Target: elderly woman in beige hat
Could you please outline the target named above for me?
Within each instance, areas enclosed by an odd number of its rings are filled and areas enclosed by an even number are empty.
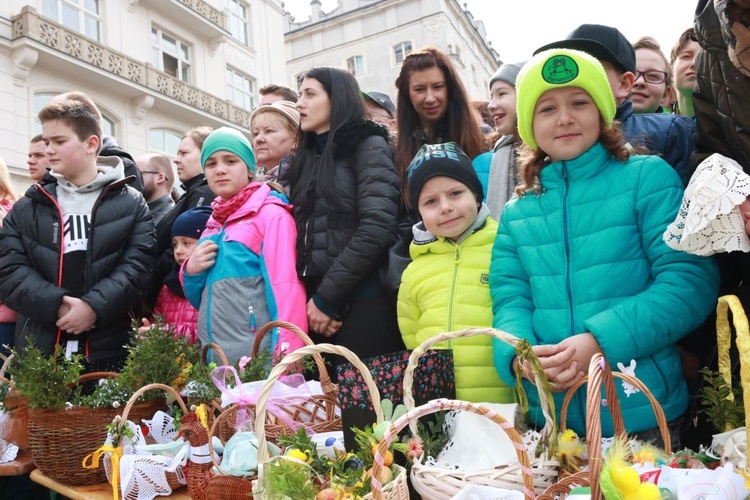
[[[280,183],[288,192],[288,184],[287,173],[292,154],[295,152],[300,118],[299,112],[293,103],[288,101],[278,101],[271,104],[261,106],[255,109],[251,117],[251,129],[253,137],[252,145],[256,158],[258,176],[268,181],[274,181]]]

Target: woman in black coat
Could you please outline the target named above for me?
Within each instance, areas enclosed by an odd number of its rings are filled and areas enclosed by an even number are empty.
[[[317,342],[331,342],[348,348],[362,358],[402,350],[403,346],[397,326],[395,309],[384,293],[378,275],[378,267],[396,236],[400,184],[393,162],[391,149],[387,141],[388,133],[384,127],[365,119],[365,109],[357,82],[350,72],[340,68],[320,67],[309,71],[302,83],[297,106],[300,112],[300,129],[297,154],[291,166],[290,193],[297,225],[297,270],[306,287],[308,296],[307,313],[311,337]]]

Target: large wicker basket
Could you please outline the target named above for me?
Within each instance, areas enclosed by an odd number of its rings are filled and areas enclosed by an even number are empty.
[[[349,361],[361,372],[371,396],[373,406],[376,416],[376,424],[384,421],[379,392],[375,383],[368,369],[354,353],[344,347],[327,344],[319,344],[301,348],[286,356],[272,371],[260,392],[256,409],[257,422],[262,423],[256,426],[256,433],[258,440],[258,448],[259,478],[254,484],[253,495],[256,500],[264,500],[267,496],[262,489],[263,467],[269,463],[269,457],[266,445],[266,434],[264,424],[267,420],[266,415],[266,404],[274,384],[278,379],[291,365],[300,361],[307,355],[324,353],[335,354],[343,356]],[[402,467],[396,466],[396,471],[392,481],[385,485],[379,498],[384,498],[388,500],[409,500],[409,495],[406,472]],[[364,496],[365,500],[374,498],[372,492]]]
[[[519,462],[519,468],[522,479],[521,488],[514,485],[513,489],[520,489],[524,492],[525,498],[530,500],[535,497],[533,477],[529,458],[522,440],[515,428],[498,413],[493,411],[482,405],[463,401],[443,399],[438,399],[410,410],[392,424],[379,445],[374,458],[373,474],[373,496],[375,500],[392,497],[384,496],[379,483],[375,478],[379,478],[383,463],[383,458],[390,444],[402,429],[416,422],[420,417],[441,411],[455,410],[468,411],[484,417],[498,424],[513,442]],[[452,486],[447,483],[444,493],[440,489],[439,481],[430,492],[430,497],[420,491],[424,498],[434,499],[451,498],[456,495],[448,492]],[[510,488],[487,480],[483,472],[479,472],[475,481],[463,481],[463,486],[470,484]],[[450,473],[447,478],[450,482]]]
[[[567,409],[575,391],[588,382],[587,393],[586,442],[589,469],[566,477],[557,484],[550,487],[542,494],[537,496],[537,500],[564,500],[574,486],[591,486],[591,500],[602,500],[602,494],[598,480],[603,466],[602,451],[601,408],[603,404],[601,392],[603,383],[607,402],[612,418],[615,435],[623,438],[627,436],[614,381],[616,377],[639,389],[649,399],[662,435],[667,455],[671,454],[671,440],[664,412],[661,406],[647,387],[636,377],[627,374],[612,372],[602,353],[597,353],[591,359],[588,374],[569,389],[565,396],[561,410],[561,429],[565,429]]]
[[[313,357],[318,368],[323,394],[311,396],[303,402],[285,405],[279,408],[286,413],[289,421],[303,423],[315,433],[343,430],[339,407],[338,396],[338,386],[332,383],[323,359],[320,354],[315,353]],[[310,338],[296,325],[282,321],[273,321],[264,325],[256,334],[251,357],[256,356],[265,335],[274,328],[284,328],[294,333],[308,346],[314,345]],[[281,419],[268,413],[266,417],[265,430],[267,438],[273,441],[283,433],[289,434],[295,432]],[[228,440],[236,431],[234,418],[224,418],[221,425],[215,428],[215,435],[223,441]],[[235,405],[222,410],[220,398],[210,402],[211,426],[214,419],[225,410],[236,414],[239,408]],[[207,348],[215,349],[222,362],[226,365],[226,358],[216,344],[209,344],[204,349],[204,358]],[[248,412],[254,412],[253,405],[247,405]]]
[[[522,462],[505,467],[486,470],[469,472],[458,470],[451,470],[426,464],[424,456],[414,460],[410,473],[413,488],[424,497],[432,500],[449,499],[457,494],[466,486],[472,484],[523,491],[526,481]],[[437,343],[478,335],[489,335],[517,348],[520,339],[500,330],[488,328],[472,328],[465,330],[440,334],[425,341],[412,352],[404,376],[404,403],[408,411],[414,408],[412,389],[414,374],[420,356]],[[530,458],[533,491],[540,493],[557,481],[560,467],[559,461],[548,456],[548,450],[544,450],[539,457]],[[556,441],[556,430],[553,396],[544,390],[545,384],[540,382],[544,377],[544,373],[534,373],[537,381],[536,385],[546,422],[543,434]],[[414,420],[409,423],[411,434],[417,437],[417,422]],[[519,357],[532,355],[530,349],[519,353]]]
[[[56,481],[67,484],[80,485],[98,484],[106,481],[104,469],[86,469],[81,465],[84,458],[98,449],[107,438],[107,425],[120,413],[119,409],[109,408],[67,407],[69,408],[28,410],[28,438],[29,450],[36,465],[44,475]],[[163,401],[154,400],[134,406],[131,414],[133,418],[150,418],[157,410],[165,407]],[[104,378],[115,378],[117,373],[107,372],[97,372],[82,375],[79,383]]]

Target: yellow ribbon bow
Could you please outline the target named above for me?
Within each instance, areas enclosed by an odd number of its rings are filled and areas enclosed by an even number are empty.
[[[99,467],[99,463],[103,455],[108,452],[112,454],[110,457],[112,469],[110,480],[112,485],[113,497],[114,500],[118,500],[119,470],[119,461],[123,454],[123,446],[114,447],[111,445],[104,445],[98,449],[85,457],[82,462],[82,467],[89,469],[95,469]]]

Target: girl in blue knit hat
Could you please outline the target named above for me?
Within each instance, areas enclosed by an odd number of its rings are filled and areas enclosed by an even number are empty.
[[[198,336],[202,345],[215,342],[222,348],[230,362],[250,353],[256,330],[271,320],[285,320],[307,331],[305,289],[296,274],[296,229],[291,206],[284,195],[265,184],[254,180],[256,164],[250,143],[238,130],[224,127],[211,133],[203,144],[201,162],[208,184],[217,197],[211,205],[212,214],[193,254],[182,266],[182,279],[186,297],[199,311]],[[275,357],[301,347],[302,342],[294,333],[281,329],[265,339],[260,348],[269,348]]]
[[[679,449],[679,422],[688,405],[688,392],[675,342],[700,325],[710,313],[717,296],[718,276],[712,261],[670,249],[661,238],[680,207],[683,189],[677,173],[658,156],[633,156],[624,146],[619,126],[614,124],[615,102],[604,70],[597,60],[582,52],[557,48],[537,54],[521,71],[517,80],[518,130],[525,144],[519,163],[521,182],[517,190],[519,197],[505,205],[493,250],[490,275],[495,327],[530,341],[555,392],[556,407],[559,412],[564,392],[587,372],[591,356],[602,351],[612,368],[635,375],[647,385],[663,408],[670,425],[673,448]],[[656,419],[644,394],[617,384],[626,430],[647,441],[658,436]],[[495,368],[506,383],[513,384],[516,361],[513,347],[494,341]],[[568,411],[568,426],[583,436],[586,424],[586,391],[578,391]],[[525,380],[532,416],[538,425],[544,423],[535,392]],[[609,417],[603,419],[603,436],[613,435]]]

